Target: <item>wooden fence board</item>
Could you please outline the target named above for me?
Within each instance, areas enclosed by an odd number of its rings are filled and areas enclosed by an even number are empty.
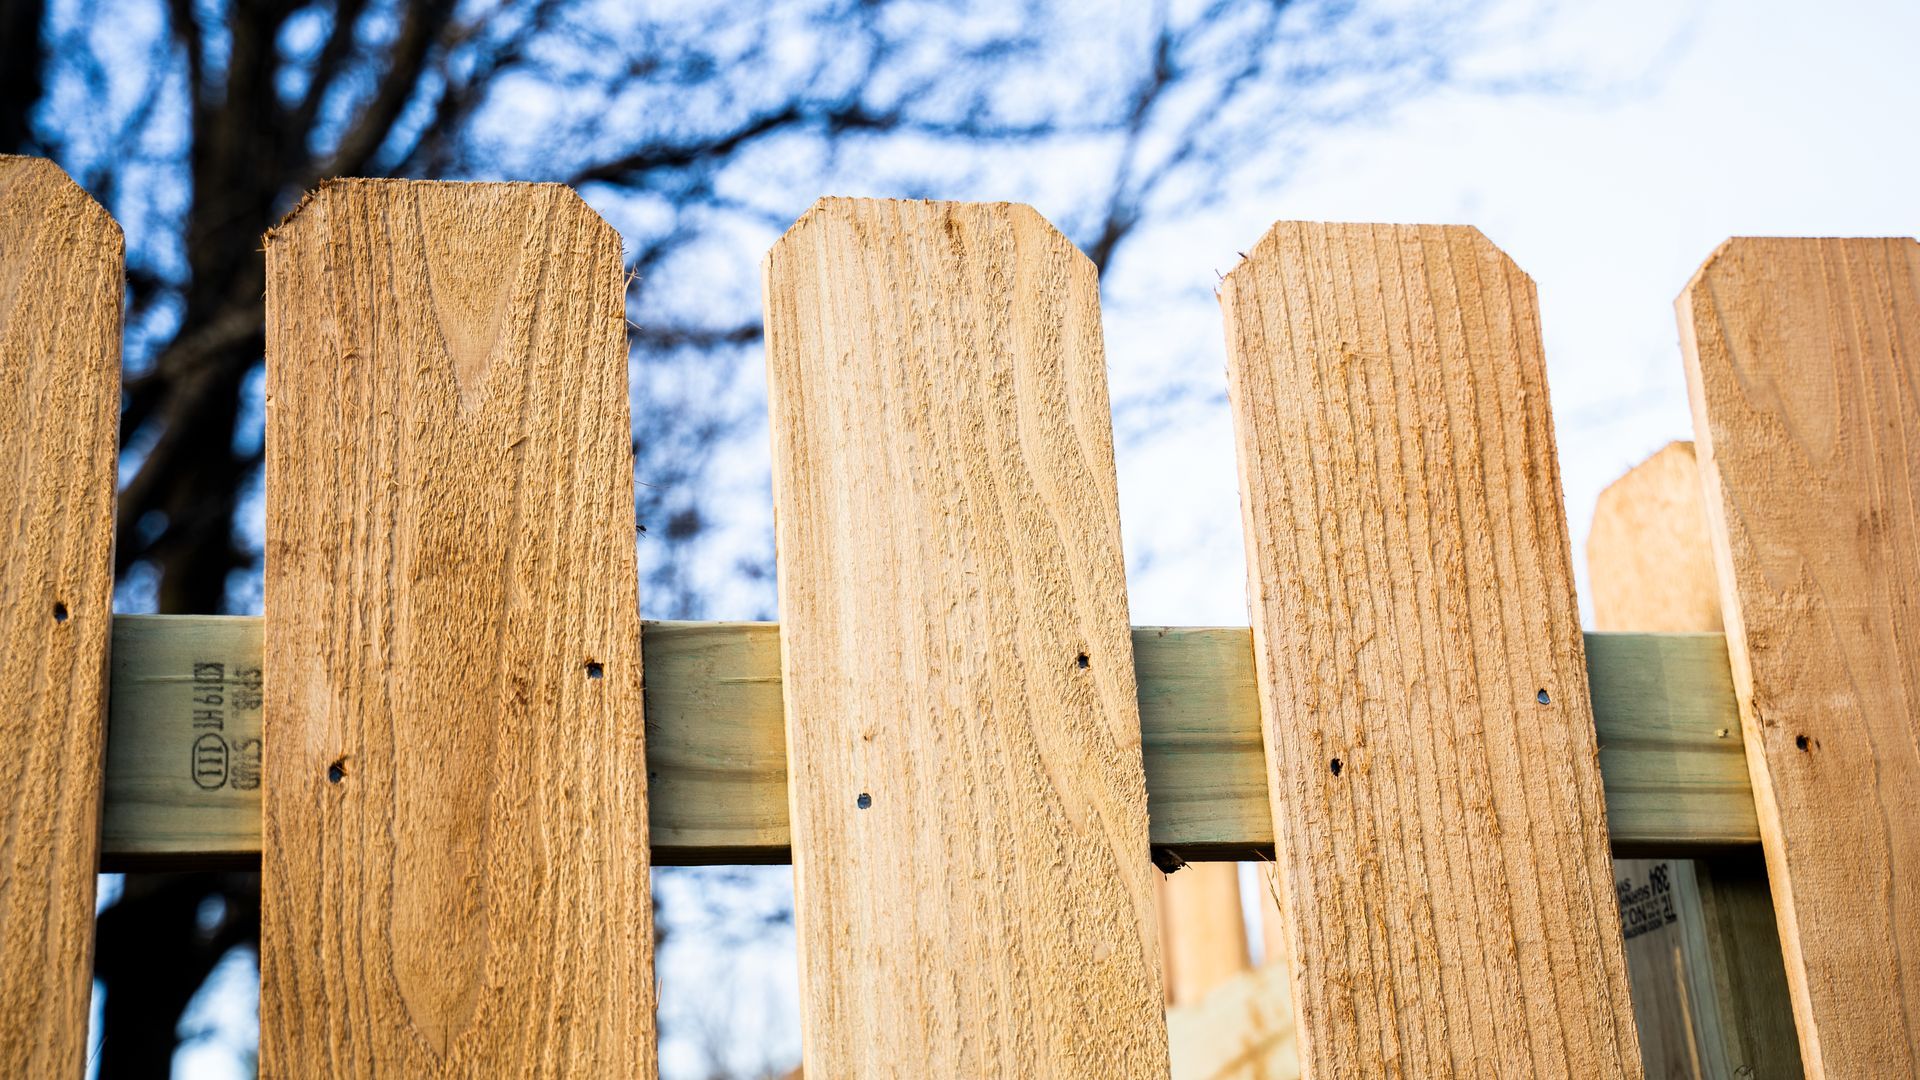
[[[85,1071],[91,984],[95,874],[99,852],[111,594],[123,266],[122,233],[107,214],[50,161],[0,155],[0,535],[0,764],[0,1076],[80,1077]]]
[[[1199,1002],[1217,987],[1252,967],[1240,894],[1238,865],[1229,861],[1191,864],[1161,878],[1157,892],[1166,1000],[1171,1006]]]
[[[1678,312],[1735,685],[1804,1066],[1812,1077],[1912,1076],[1920,1072],[1920,641],[1912,633],[1920,606],[1920,359],[1920,245],[1911,240],[1736,240],[1717,251],[1678,299]]]
[[[1773,928],[1764,867],[1757,848],[1687,859],[1615,861],[1637,1028],[1647,1074],[1663,1078],[1791,1080],[1801,1074],[1778,937]],[[1587,546],[1595,622],[1602,630],[1720,631],[1719,589],[1709,542],[1699,473],[1691,442],[1668,445],[1608,487],[1599,498]],[[1730,747],[1742,746],[1737,727],[1722,728]]]
[[[557,186],[340,181],[323,186],[268,238],[267,508],[264,631],[265,755],[261,1063],[267,1076],[650,1076],[654,1070],[649,875],[622,262],[619,236],[571,193]]]
[[[785,750],[776,623],[643,623],[650,833],[654,865],[787,862],[789,841]],[[1664,855],[1758,846],[1758,833],[1738,731],[1738,718],[1721,634],[1587,634],[1586,653],[1615,853]],[[191,746],[193,664],[207,660],[238,671],[259,666],[259,619],[234,616],[117,616],[115,622],[103,866],[110,869],[215,867],[258,859],[261,792],[240,782],[207,788],[196,782],[182,746]],[[1248,628],[1135,627],[1133,635],[1152,841],[1155,850],[1187,861],[1271,859],[1272,833]],[[258,713],[236,708],[224,717],[239,770],[259,733]]]
[[[259,857],[263,749],[261,619],[235,616],[123,615],[113,618],[109,736],[106,751],[106,800],[103,815],[103,866],[108,869],[205,868],[247,863]]]
[[[1586,546],[1595,626],[1606,631],[1720,633],[1722,629],[1718,584],[1708,536],[1699,472],[1691,442],[1671,442],[1604,489],[1598,499]]]
[[[1635,1076],[1641,1074],[1611,875],[1606,821],[1532,284],[1475,229],[1280,223],[1222,285],[1262,703],[1285,923],[1291,935],[1300,1055],[1307,1077],[1480,1075]]]
[[[807,1076],[1164,1077],[1168,1069],[1134,666],[1129,633],[1095,271],[1082,255],[1032,210],[1016,205],[836,200],[818,202],[772,250],[765,265],[769,386],[805,1065]]]
[[[1717,634],[1658,634],[1592,633],[1585,635],[1587,666],[1602,777],[1606,783],[1607,822],[1615,853],[1629,858],[1687,854],[1758,844],[1758,828],[1742,748],[1729,736],[1737,725],[1724,638]]]

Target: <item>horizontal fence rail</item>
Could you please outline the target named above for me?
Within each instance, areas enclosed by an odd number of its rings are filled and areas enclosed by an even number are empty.
[[[257,859],[260,848],[259,618],[227,616],[118,616],[114,628],[102,868],[214,866]],[[785,862],[789,857],[778,625],[770,623],[650,622],[644,625],[645,699],[654,862],[663,865]],[[1617,852],[1676,855],[1759,843],[1723,638],[1717,634],[1587,634],[1588,667],[1612,841]],[[1153,846],[1178,860],[1270,858],[1273,843],[1255,698],[1250,633],[1246,628],[1136,627],[1133,632]]]

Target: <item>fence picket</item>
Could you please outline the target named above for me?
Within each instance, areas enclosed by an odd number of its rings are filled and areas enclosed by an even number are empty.
[[[1300,1055],[1307,1077],[1481,1074],[1602,1077],[1640,1075],[1609,857],[1606,823],[1532,283],[1474,229],[1279,223],[1222,284],[1248,553],[1253,622],[1284,916],[1291,937]]]
[[[818,202],[770,252],[765,268],[784,688],[807,1076],[1165,1077],[1167,1060],[1144,781],[1095,274],[1086,259],[1032,210],[1018,205],[835,200]]]
[[[0,529],[0,742],[0,1076],[80,1077],[86,1062],[105,733],[124,270],[122,235],[110,216],[49,160],[0,155],[0,475],[5,507]]]
[[[1802,1075],[1761,852],[1750,847],[1688,859],[1624,859],[1615,861],[1616,880],[1628,883],[1623,918],[1636,1021],[1647,1074],[1663,1078],[1795,1080]],[[1708,536],[1699,472],[1690,442],[1671,443],[1608,487],[1599,497],[1587,545],[1595,624],[1602,631],[1720,632],[1719,591]],[[1739,746],[1739,732],[1726,730],[1728,745]]]
[[[319,188],[268,239],[267,545],[264,634],[266,771],[263,814],[262,1069],[266,1076],[651,1076],[654,1070],[649,875],[622,263],[619,236],[564,187],[339,180]]]
[[[1237,863],[1193,863],[1161,879],[1157,892],[1167,1004],[1180,1005],[1201,1001],[1210,991],[1252,967],[1242,908]]]
[[[1920,1069],[1920,652],[1912,627],[1920,602],[1920,390],[1920,245],[1909,239],[1815,240],[1735,239],[1714,253],[1676,302],[1734,680],[1803,1063],[1809,1077],[1906,1076]]]

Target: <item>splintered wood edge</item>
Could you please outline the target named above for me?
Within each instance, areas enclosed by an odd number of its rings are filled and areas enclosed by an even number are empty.
[[[200,868],[257,863],[260,849],[260,618],[223,616],[117,616],[113,625],[102,869]],[[777,623],[648,622],[642,630],[653,864],[785,863],[788,840],[785,758]],[[1679,856],[1757,844],[1759,836],[1722,634],[1588,633],[1587,658],[1612,845],[1619,856]],[[1168,866],[1180,862],[1271,858],[1272,837],[1248,628],[1135,627],[1134,641],[1154,858]]]

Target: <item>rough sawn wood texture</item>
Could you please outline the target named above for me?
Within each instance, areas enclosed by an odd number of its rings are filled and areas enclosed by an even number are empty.
[[[81,1077],[86,1063],[106,717],[123,289],[123,244],[120,228],[50,160],[0,155],[0,494],[0,762],[0,1077]]]
[[[1301,1060],[1307,1077],[1638,1077],[1640,1070],[1612,881],[1606,821],[1532,283],[1475,229],[1280,223],[1222,284],[1252,604],[1284,922],[1290,931]]]
[[[1734,239],[1715,252],[1677,302],[1731,665],[1805,1072],[1815,1078],[1920,1076],[1920,636],[1920,245],[1909,239],[1808,240]]]
[[[651,1076],[654,1071],[650,902],[623,276],[619,235],[561,186],[343,181],[323,186],[268,238],[265,630],[265,740],[261,1040],[264,1076]]]
[[[1722,630],[1719,595],[1693,444],[1676,440],[1661,449],[1600,492],[1586,545],[1595,627],[1604,631],[1659,632],[1716,632]]]
[[[828,199],[816,204],[770,252],[765,271],[782,644],[806,1075],[824,1077],[1164,1077],[1168,1070],[1141,750],[1095,274],[1083,255],[1026,206]]]

